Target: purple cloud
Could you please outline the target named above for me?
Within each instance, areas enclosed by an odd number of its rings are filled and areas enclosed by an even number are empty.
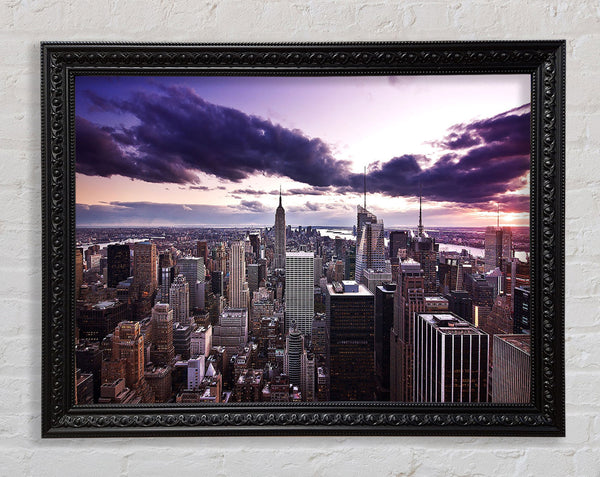
[[[310,139],[297,130],[290,130],[258,117],[248,115],[240,111],[206,102],[190,89],[182,87],[170,87],[155,93],[138,92],[128,100],[118,103],[93,96],[95,106],[132,115],[139,120],[139,124],[117,129],[99,127],[79,117],[76,124],[77,144],[77,171],[84,174],[104,176],[119,175],[152,182],[197,183],[197,173],[201,171],[229,181],[238,182],[256,173],[266,173],[270,175],[286,176],[296,181],[326,187],[337,170],[341,175],[348,170],[349,162],[333,159],[328,145],[319,139]],[[97,155],[91,147],[99,142],[105,143],[105,151],[111,153],[111,160],[97,162]]]
[[[123,113],[137,120],[129,125],[115,127],[99,126],[82,117],[76,117],[76,164],[78,173],[107,177],[120,175],[149,182],[187,184],[200,189],[198,173],[203,172],[223,180],[237,182],[256,174],[287,177],[310,187],[288,190],[284,195],[323,195],[329,193],[362,193],[364,176],[351,172],[349,162],[335,159],[328,145],[318,138],[309,138],[300,131],[287,129],[270,121],[229,108],[207,102],[190,89],[182,87],[168,87],[155,92],[139,92],[120,102],[107,100],[93,93],[87,94],[97,110]],[[384,162],[372,164],[367,175],[368,191],[395,197],[417,197],[421,188],[425,200],[453,202],[466,206],[499,202],[516,211],[528,211],[528,197],[516,200],[509,192],[518,189],[529,169],[530,141],[530,121],[529,104],[490,118],[453,126],[442,140],[434,144],[447,153],[435,162],[425,156],[403,154]],[[232,193],[256,196],[267,192],[240,188]],[[257,201],[246,201],[246,210],[258,209]]]

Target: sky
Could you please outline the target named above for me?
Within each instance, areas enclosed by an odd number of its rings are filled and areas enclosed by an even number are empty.
[[[363,191],[366,167],[367,206],[387,227],[414,226],[418,222],[419,192],[422,196],[424,226],[483,226],[495,224],[498,206],[503,225],[527,225],[529,221],[530,77],[525,75],[263,77],[259,76],[83,76],[76,76],[75,93],[76,131],[76,226],[241,225],[272,226],[281,188],[287,224],[352,226],[356,221],[356,205],[363,204]]]

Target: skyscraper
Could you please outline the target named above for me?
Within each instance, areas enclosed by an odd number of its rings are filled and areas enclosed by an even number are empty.
[[[314,284],[315,286],[319,286],[319,281],[323,273],[323,261],[322,257],[318,256],[314,256]]]
[[[107,286],[111,288],[116,288],[119,282],[127,279],[130,275],[130,250],[129,245],[120,244],[116,245],[108,245],[107,250]]]
[[[359,244],[361,239],[362,235],[363,228],[366,223],[377,223],[377,216],[366,209],[366,198],[364,207],[359,205],[357,207],[357,225],[356,230],[357,236],[356,241],[357,245]]]
[[[366,222],[363,227],[360,241],[357,246],[356,259],[355,279],[358,283],[367,284],[364,275],[365,270],[370,269],[376,272],[381,272],[385,271],[385,259],[384,236],[384,230],[383,223],[376,223]]]
[[[391,231],[389,237],[389,254],[390,258],[394,257],[398,257],[398,251],[400,250],[406,252],[408,245],[408,232],[404,230],[402,231]]]
[[[437,291],[437,254],[435,240],[425,232],[422,219],[422,197],[420,193],[419,200],[419,221],[417,229],[417,235],[411,241],[410,247],[407,255],[419,263],[423,272],[423,287],[426,292],[433,292]]]
[[[291,323],[289,332],[286,338],[286,345],[284,355],[284,373],[288,375],[290,380],[290,383],[299,386],[301,385],[301,359],[304,352],[304,339],[300,331],[294,322]]]
[[[364,285],[360,285],[355,282],[344,281],[327,285],[326,304],[326,312],[330,335],[330,400],[335,401],[370,401],[375,399],[374,334],[374,296]]]
[[[185,324],[190,324],[189,303],[189,298],[190,294],[189,289],[189,285],[184,275],[180,273],[175,279],[170,288],[169,299],[169,304],[172,310],[174,322]]]
[[[281,191],[280,190],[279,205],[276,210],[275,219],[275,238],[274,247],[273,268],[276,269],[285,267],[286,243],[286,228],[285,211],[282,205]]]
[[[159,270],[159,277],[158,281],[160,294],[160,301],[165,302],[169,302],[170,294],[170,289],[175,277],[175,267],[170,266],[168,267],[161,267]]]
[[[145,380],[144,375],[145,361],[144,357],[145,341],[138,322],[124,321],[117,326],[112,336],[111,345],[111,359],[104,361],[102,367],[102,379],[103,383],[112,382],[119,378],[124,378],[127,387],[136,391],[142,398],[142,402],[154,402],[154,396]]]
[[[390,401],[390,332],[393,325],[394,309],[394,294],[397,287],[396,283],[385,283],[376,287],[375,298],[375,370],[378,400],[385,401]]]
[[[314,254],[311,252],[288,252],[286,255],[286,264],[285,319],[285,327],[286,331],[290,329],[291,323],[295,322],[298,329],[302,334],[310,334],[314,315]]]
[[[244,347],[248,340],[248,311],[245,307],[236,309],[230,308],[223,311],[218,320],[218,324],[213,327],[213,346],[224,346],[228,353],[237,353],[240,347]]]
[[[221,271],[225,275],[227,271],[227,251],[223,243],[219,243],[215,252],[215,271]]]
[[[200,307],[203,300],[198,295],[198,283],[204,283],[205,279],[205,267],[203,258],[195,257],[187,257],[178,259],[177,266],[180,274],[184,275],[189,287],[189,314],[196,307]]]
[[[530,335],[520,334],[509,334],[505,335],[495,335],[493,339],[494,359],[492,370],[492,403],[528,403],[531,399],[531,346]]]
[[[139,242],[134,244],[134,279],[133,284],[136,290],[140,292],[145,292],[152,294],[156,289],[158,285],[157,276],[157,257],[156,244],[149,242]]]
[[[76,299],[79,299],[80,294],[80,290],[83,283],[83,248],[76,248],[75,255],[75,291]]]
[[[502,266],[502,258],[512,258],[512,231],[510,227],[495,227],[491,226],[486,228],[485,237],[485,254],[484,258],[485,266],[485,272],[488,272]]]
[[[301,379],[300,388],[302,395],[304,401],[309,402],[315,401],[315,356],[304,349],[301,359]]]
[[[411,402],[413,395],[413,364],[414,356],[413,352],[414,334],[415,313],[425,311],[424,281],[423,272],[419,263],[409,259],[401,263],[399,277],[400,283],[395,292],[394,301],[394,323],[390,335],[390,399],[394,401]]]
[[[529,309],[530,291],[530,286],[524,286],[514,288],[514,334],[530,333],[530,313]]]
[[[488,402],[487,380],[488,374],[489,336],[466,321],[451,313],[416,313],[414,351],[414,371],[413,402],[438,402],[467,403]]]
[[[253,264],[248,264],[247,268],[248,272],[248,286],[250,294],[258,290],[260,280],[259,276],[260,266],[257,262]]]
[[[252,248],[253,253],[255,260],[259,260],[261,258],[260,249],[260,234],[258,233],[251,233],[250,235],[249,233],[249,238]]]
[[[249,296],[248,287],[246,280],[245,246],[244,241],[237,241],[232,243],[231,248],[230,268],[231,272],[230,274],[229,289],[230,293],[229,302],[231,308],[247,308]]]
[[[198,242],[197,240],[197,245],[196,256],[203,259],[205,266],[208,262],[209,252],[208,245],[207,241],[203,240],[199,240]]]
[[[157,303],[152,310],[152,321],[153,331],[151,353],[151,358],[154,364],[163,366],[170,365],[174,357],[173,332],[173,311],[169,305],[165,303]]]

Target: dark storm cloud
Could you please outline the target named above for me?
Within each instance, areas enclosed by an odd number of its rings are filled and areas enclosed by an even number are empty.
[[[77,157],[77,171],[84,174],[104,176],[121,175],[150,182],[195,183],[200,171],[231,181],[236,182],[258,173],[288,177],[296,181],[317,186],[328,186],[338,171],[342,175],[348,168],[350,163],[334,159],[327,144],[317,138],[308,138],[301,131],[288,129],[258,117],[249,115],[237,110],[208,103],[188,88],[170,87],[158,93],[138,92],[128,100],[118,103],[88,94],[96,107],[111,111],[117,109],[136,118],[139,124],[117,129],[102,128],[79,117],[76,125],[78,138]],[[97,161],[98,154],[93,147],[102,142],[104,152],[110,155],[110,160]]]
[[[300,131],[287,129],[268,120],[207,102],[189,88],[171,87],[154,92],[138,92],[125,101],[117,103],[89,93],[94,108],[110,112],[117,111],[135,119],[134,124],[117,128],[99,126],[81,117],[76,118],[77,145],[77,172],[88,175],[108,176],[119,175],[149,182],[199,184],[198,173],[203,172],[223,180],[237,182],[257,174],[287,177],[310,187],[287,190],[283,195],[314,195],[363,193],[363,175],[350,172],[350,162],[334,159],[328,145],[318,138],[309,138]],[[372,164],[367,174],[367,191],[395,197],[416,197],[421,189],[425,200],[453,202],[468,206],[496,201],[522,212],[528,210],[528,200],[516,199],[505,193],[515,189],[529,169],[529,104],[491,118],[453,126],[442,140],[433,144],[447,153],[436,161],[426,156],[403,154],[386,161]],[[249,189],[239,189],[232,192],[239,198],[262,195],[268,192]],[[245,210],[251,211],[253,201],[246,201]],[[280,191],[274,190],[267,194],[278,195]]]
[[[408,155],[399,156],[383,164],[378,163],[373,166],[367,176],[367,187],[369,191],[378,191],[389,196],[418,196],[420,188],[425,199],[432,201],[443,201],[460,203],[465,205],[476,204],[481,208],[486,208],[490,201],[502,203],[506,211],[523,212],[529,209],[528,197],[509,195],[504,193],[522,187],[525,183],[524,178],[529,170],[530,161],[529,130],[529,108],[522,107],[486,120],[477,121],[467,125],[459,125],[452,128],[453,132],[445,138],[444,146],[456,150],[443,156],[429,168],[423,168],[420,164],[427,164],[427,157]],[[350,179],[356,191],[361,181],[361,176]]]

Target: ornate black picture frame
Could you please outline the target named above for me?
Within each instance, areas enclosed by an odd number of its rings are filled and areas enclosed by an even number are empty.
[[[503,41],[477,42],[278,44],[223,44],[43,43],[41,49],[42,189],[43,300],[42,305],[42,437],[258,435],[504,435],[565,436],[564,347],[565,41]],[[388,402],[250,403],[210,405],[165,404],[145,405],[75,405],[74,387],[75,377],[75,168],[74,81],[77,74],[120,75],[203,74],[209,72],[222,75],[430,75],[527,74],[531,76],[531,165],[530,170],[531,316],[532,382],[530,404],[412,404]]]

